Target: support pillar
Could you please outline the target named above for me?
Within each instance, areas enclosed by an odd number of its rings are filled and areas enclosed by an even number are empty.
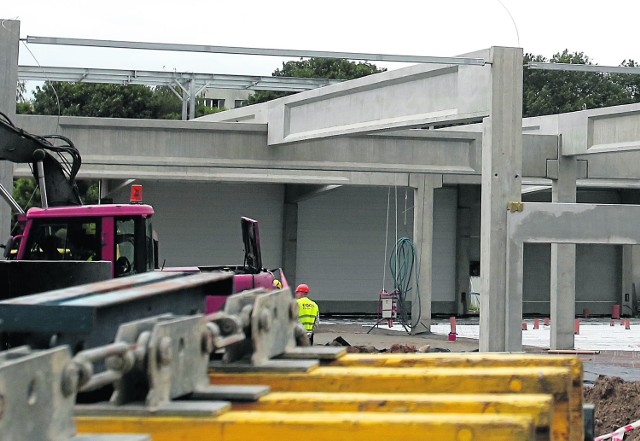
[[[15,121],[16,109],[16,99],[18,75],[18,64],[20,29],[20,22],[15,20],[2,20],[2,26],[0,26],[0,73],[0,111],[6,115],[10,120]],[[10,234],[11,222],[11,208],[4,201],[0,201],[0,242],[4,243],[8,238]],[[13,163],[6,161],[0,161],[0,182],[11,194],[13,187]]]
[[[413,241],[416,249],[418,266],[416,283],[412,300],[411,317],[411,334],[430,332],[433,273],[433,224],[434,202],[434,189],[442,187],[442,175],[426,175],[411,175],[412,184],[415,188],[414,207],[414,224]]]
[[[635,313],[634,278],[634,270],[637,265],[637,256],[635,260],[633,256],[638,254],[634,249],[639,247],[636,245],[622,245],[622,276],[621,309],[621,314],[628,315],[632,315]]]
[[[189,97],[187,91],[184,89],[182,89],[182,120],[188,120],[188,119]]]
[[[509,311],[507,305],[506,275],[507,207],[508,202],[521,200],[522,140],[522,107],[523,61],[522,49],[518,48],[492,47],[490,52],[491,74],[490,116],[484,120],[482,162],[481,233],[481,273],[483,290],[481,294],[479,351],[504,351],[521,346],[521,329],[507,329],[507,318],[508,314],[522,315],[522,302],[511,302]]]
[[[470,303],[470,291],[469,287],[470,271],[469,246],[470,246],[471,219],[471,208],[467,207],[458,207],[457,213],[456,242],[456,306],[455,311],[459,314],[467,314]],[[460,193],[464,191],[459,188],[459,194],[458,201],[463,197]]]
[[[576,244],[559,244],[551,243],[550,295],[550,316],[551,320],[550,335],[550,349],[574,349],[574,327],[576,294],[575,290]],[[559,138],[558,155],[558,177],[552,181],[552,202],[576,203],[577,160],[575,156],[562,156],[562,138]]]
[[[282,264],[283,271],[288,282],[292,286],[296,285],[297,253],[297,242],[298,220],[298,204],[294,202],[289,202],[285,201],[284,206],[284,213],[283,217],[284,223],[283,233]]]
[[[188,119],[195,119],[196,117],[196,103],[195,82],[193,78],[189,81],[189,114]]]
[[[638,292],[640,289],[640,245],[622,245],[622,272],[621,313],[634,316],[640,311],[640,306],[638,303]],[[629,192],[623,192],[623,197],[620,203],[638,205],[640,202],[636,191],[632,191],[630,195]]]
[[[633,311],[633,315],[637,314],[640,310],[640,306],[638,302],[638,293],[640,290],[640,246],[636,245],[631,247],[632,260],[631,279],[629,286],[630,291],[629,291],[631,299],[631,306]]]
[[[110,192],[110,180],[108,179],[100,179],[99,182],[99,189],[98,202],[99,204],[103,203],[102,201],[108,197]]]

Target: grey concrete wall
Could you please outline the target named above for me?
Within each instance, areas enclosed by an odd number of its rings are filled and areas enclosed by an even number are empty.
[[[17,83],[18,49],[20,33],[20,22],[13,20],[2,20],[2,25],[0,28],[0,111],[6,115],[10,120],[15,121]],[[11,210],[4,200],[0,200],[0,242],[4,243],[8,239],[10,232]],[[0,183],[11,193],[13,186],[13,164],[5,161],[0,161]]]

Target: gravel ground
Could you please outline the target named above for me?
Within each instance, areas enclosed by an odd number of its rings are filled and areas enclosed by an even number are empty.
[[[429,344],[432,350],[436,348],[448,349],[453,352],[466,352],[478,350],[478,341],[473,339],[459,338],[454,341],[449,341],[447,335],[433,334],[426,334],[410,335],[409,333],[386,329],[387,324],[381,324],[377,327],[372,329],[371,323],[375,323],[375,319],[334,319],[328,318],[321,321],[314,338],[314,345],[324,345],[331,342],[338,337],[341,337],[353,346],[373,346],[379,350],[388,350],[393,344],[408,345],[414,345],[418,348]]]

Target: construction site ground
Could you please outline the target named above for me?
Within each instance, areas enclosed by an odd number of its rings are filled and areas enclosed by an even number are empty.
[[[585,403],[595,404],[595,435],[608,433],[630,423],[640,420],[640,319],[630,319],[628,324],[620,319],[613,320],[607,317],[580,319],[579,333],[575,337],[576,355],[583,361]],[[456,337],[454,341],[450,340],[451,325],[448,317],[434,318],[431,324],[431,333],[412,335],[398,322],[390,328],[387,322],[376,323],[376,317],[336,317],[323,317],[315,335],[314,345],[339,344],[348,344],[350,352],[421,352],[449,351],[454,352],[466,352],[477,351],[479,347],[479,326],[478,317],[467,317],[456,319]],[[547,353],[549,348],[550,327],[544,324],[544,318],[524,319],[527,329],[523,331],[523,352]],[[624,439],[628,441],[640,441],[640,427],[627,433]]]

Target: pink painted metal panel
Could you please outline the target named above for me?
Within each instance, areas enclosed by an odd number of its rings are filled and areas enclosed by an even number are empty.
[[[205,302],[205,311],[207,314],[219,311],[221,310],[225,302],[226,302],[227,296],[207,296]]]
[[[34,207],[29,210],[26,215],[28,219],[39,218],[70,217],[114,216],[141,216],[145,217],[151,215],[155,212],[151,206],[142,204],[104,204],[102,205],[70,206],[46,208],[46,209]]]
[[[115,277],[115,268],[113,264],[115,260],[115,224],[114,217],[110,216],[106,216],[102,218],[101,233],[101,260],[111,261],[112,263],[111,277]]]
[[[183,272],[200,272],[200,271],[199,267],[195,266],[187,266],[183,267],[164,267],[156,271],[165,272],[178,272],[176,271]]]
[[[260,287],[268,289],[273,289],[273,282],[274,278],[272,274],[267,272],[262,272],[258,274],[236,274],[234,277],[234,283],[233,292],[236,293],[246,290]],[[210,313],[218,311],[222,308],[228,296],[219,296],[213,295],[206,298],[206,313]]]
[[[19,260],[23,259],[26,252],[26,248],[27,246],[25,238],[29,237],[29,235],[31,227],[31,223],[27,222],[20,241],[17,255],[17,259]]]

